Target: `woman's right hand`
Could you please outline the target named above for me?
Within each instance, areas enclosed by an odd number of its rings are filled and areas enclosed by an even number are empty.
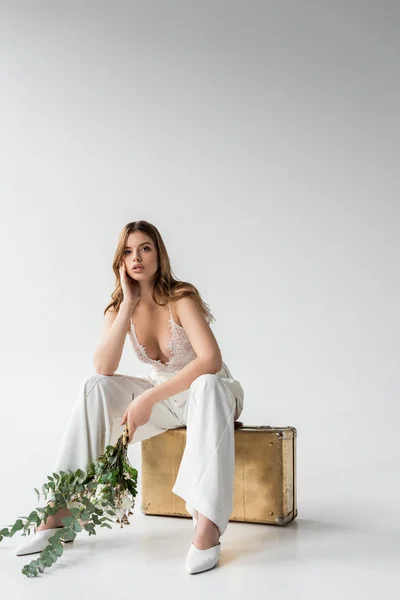
[[[121,262],[119,269],[122,290],[123,292],[123,301],[135,306],[141,297],[140,287],[138,283],[127,275],[126,268],[124,261]]]

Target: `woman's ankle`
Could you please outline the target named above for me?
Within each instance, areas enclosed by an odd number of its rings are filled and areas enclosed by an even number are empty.
[[[48,516],[45,524],[43,520],[36,529],[36,531],[40,531],[44,529],[54,528],[63,526],[62,519],[67,516],[71,516],[71,511],[67,507],[63,507],[54,515]],[[49,503],[49,505],[53,506],[53,503]]]

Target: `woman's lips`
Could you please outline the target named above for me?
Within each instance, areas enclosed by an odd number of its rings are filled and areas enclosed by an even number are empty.
[[[132,271],[135,272],[140,272],[144,270],[144,267],[135,267],[137,268],[133,268]]]

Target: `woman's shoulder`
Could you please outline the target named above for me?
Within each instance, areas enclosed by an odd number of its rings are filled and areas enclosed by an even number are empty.
[[[186,284],[181,286],[175,296],[171,296],[171,308],[173,305],[173,310],[178,317],[179,323],[179,305],[180,301],[187,297],[192,298],[199,307],[202,306],[202,311],[207,322],[210,324],[214,318],[211,312],[200,298],[200,296],[196,288],[190,284]]]
[[[180,299],[182,294],[195,294],[197,290],[196,290],[195,286],[187,282],[178,282],[173,288],[171,291],[171,300],[175,301]]]

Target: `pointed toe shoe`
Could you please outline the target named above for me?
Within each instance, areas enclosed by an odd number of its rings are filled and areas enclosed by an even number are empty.
[[[22,542],[16,549],[14,553],[17,556],[30,554],[40,552],[46,548],[48,544],[48,539],[57,532],[60,527],[56,527],[54,528],[50,528],[43,530],[37,532],[35,527],[34,535],[30,535],[25,538]],[[71,542],[74,540],[67,540],[65,541],[61,539],[65,543]]]
[[[188,573],[193,574],[209,570],[216,566],[220,558],[221,546],[220,542],[216,546],[203,550],[196,547],[192,542],[186,558],[185,566]]]

